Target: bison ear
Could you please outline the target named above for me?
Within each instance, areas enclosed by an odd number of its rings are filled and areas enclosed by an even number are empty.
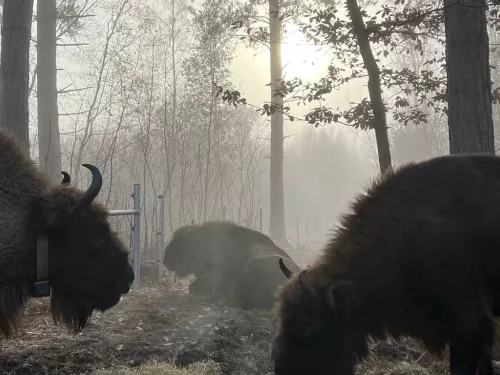
[[[333,311],[337,313],[341,314],[341,316],[346,317],[350,315],[358,300],[356,290],[354,286],[351,282],[347,281],[341,281],[328,289],[326,296],[326,301]]]
[[[33,201],[32,200],[31,207],[33,217],[39,218],[43,224],[43,228],[37,228],[37,230],[48,231],[52,231],[64,226],[64,223],[67,222],[67,213],[63,211],[57,210],[53,208],[50,201],[44,197]]]

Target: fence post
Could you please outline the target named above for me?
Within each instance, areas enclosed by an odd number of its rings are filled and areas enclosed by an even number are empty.
[[[300,248],[299,237],[299,216],[297,216],[296,229],[296,242],[297,244],[296,245],[298,250]]]
[[[263,222],[262,207],[260,207],[259,210],[259,231],[262,232],[263,228]]]
[[[134,215],[133,234],[134,232],[133,249],[133,265],[135,277],[133,285],[134,289],[139,290],[140,288],[140,220],[141,216],[140,209],[140,184],[134,184],[134,194],[133,192],[134,208],[135,212]]]
[[[162,257],[164,246],[164,197],[165,196],[161,195],[157,197],[160,201],[159,203],[160,207],[158,229],[157,235],[159,236],[158,243],[158,281],[161,282],[163,274],[163,266]]]
[[[306,216],[306,226],[305,243],[305,244],[306,249],[308,245],[309,229],[309,218],[310,217]]]

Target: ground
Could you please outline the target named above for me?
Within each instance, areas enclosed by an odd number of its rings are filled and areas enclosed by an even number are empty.
[[[150,283],[154,288],[147,287],[124,296],[118,305],[106,312],[93,315],[90,325],[81,333],[76,336],[68,333],[63,327],[54,325],[48,312],[48,299],[31,300],[16,335],[8,340],[0,340],[0,374],[11,375],[37,375],[45,374],[58,375],[81,374],[104,375],[160,374],[167,375],[221,374],[228,375],[263,375],[273,370],[269,359],[270,345],[275,328],[275,322],[272,312],[246,311],[211,301],[206,297],[194,297],[187,294],[188,280],[174,280],[173,276],[167,276],[162,284]],[[371,346],[372,355],[370,360],[358,367],[357,374],[372,375],[399,375],[408,374],[421,375],[448,374],[446,363],[429,355],[417,344],[409,339],[399,343],[385,341]]]

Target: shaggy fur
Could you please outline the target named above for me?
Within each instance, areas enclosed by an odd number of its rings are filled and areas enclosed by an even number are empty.
[[[187,225],[176,230],[171,240],[165,249],[164,264],[170,271],[175,271],[177,276],[184,277],[192,273],[198,278],[193,282],[198,284],[205,283],[204,288],[200,285],[190,288],[193,292],[205,290],[211,290],[216,293],[223,294],[233,301],[242,277],[246,263],[250,258],[260,255],[271,255],[276,254],[290,260],[290,256],[281,249],[267,236],[257,231],[226,221],[213,221],[198,225]],[[275,270],[279,271],[278,263]]]
[[[279,260],[282,256],[273,254],[274,255],[263,255],[252,257],[246,262],[241,281],[236,294],[236,298],[238,298],[239,304],[243,309],[271,309],[276,301],[276,293],[279,287],[285,283],[287,279],[279,269]],[[285,265],[293,272],[297,272],[301,269],[290,259],[284,259]]]
[[[341,225],[317,262],[298,275],[294,275],[279,293],[277,307],[280,323],[280,329],[273,343],[273,357],[276,375],[305,374],[353,374],[353,364],[368,355],[367,338],[385,339],[388,335],[397,338],[407,335],[420,339],[433,353],[441,354],[446,345],[450,345],[450,368],[452,374],[473,375],[481,365],[483,374],[491,374],[491,348],[494,337],[493,316],[500,314],[500,158],[493,156],[443,156],[417,164],[410,164],[383,176],[353,202],[352,212],[343,216]]]
[[[122,293],[127,293],[134,276],[128,260],[128,251],[115,234],[111,232],[107,219],[107,209],[95,202],[81,214],[70,212],[84,193],[77,188],[66,185],[53,185],[31,160],[23,155],[19,146],[7,131],[0,130],[0,255],[0,332],[7,336],[11,335],[16,326],[16,318],[30,296],[32,286],[36,279],[36,240],[39,235],[47,236],[49,249],[49,282],[52,288],[51,309],[54,320],[65,324],[75,333],[83,328],[94,309],[105,310],[115,305],[119,300]]]
[[[206,295],[214,293],[214,292],[211,285],[208,284],[206,280],[204,275],[199,275],[189,286],[189,293],[195,295]]]

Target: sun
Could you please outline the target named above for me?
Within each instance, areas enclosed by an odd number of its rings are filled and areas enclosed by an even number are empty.
[[[295,25],[288,25],[281,48],[283,73],[285,79],[300,78],[304,80],[310,80],[319,77],[325,70],[328,63],[327,50],[324,46],[318,46],[307,40]]]

